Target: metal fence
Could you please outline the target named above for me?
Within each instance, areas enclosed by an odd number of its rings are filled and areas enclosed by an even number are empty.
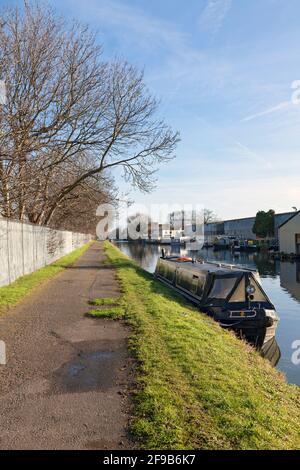
[[[53,262],[86,243],[91,239],[91,235],[55,230],[48,228],[6,219],[0,218],[0,286],[8,285],[19,277],[32,272]]]

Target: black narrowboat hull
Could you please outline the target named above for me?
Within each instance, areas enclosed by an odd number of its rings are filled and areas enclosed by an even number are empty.
[[[229,329],[235,332],[240,338],[244,339],[259,349],[263,347],[263,345],[271,339],[275,337],[277,326],[277,321],[273,321],[268,319],[262,319],[264,318],[250,320],[249,318],[229,319],[229,315],[225,311],[223,315],[216,315],[204,306],[202,306],[197,299],[184,290],[180,289],[158,276],[155,277],[168,287],[170,287],[189,301],[199,308],[200,311],[212,318],[224,329]]]
[[[213,269],[208,262],[198,264],[192,260],[179,258],[175,259],[166,259],[162,258],[159,262],[154,276],[165,284],[173,289],[195,305],[203,312],[219,323],[222,328],[233,330],[237,335],[261,350],[265,344],[274,338],[278,322],[278,317],[274,307],[267,297],[257,280],[256,275],[253,271],[226,265],[214,264]],[[227,293],[223,300],[217,297],[223,287]],[[247,294],[255,287],[257,293],[253,295]],[[200,294],[199,287],[200,283],[204,284]],[[243,294],[245,301],[241,300],[239,296]],[[213,291],[216,298],[212,296]]]

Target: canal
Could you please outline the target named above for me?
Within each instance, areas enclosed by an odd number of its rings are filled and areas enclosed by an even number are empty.
[[[300,362],[300,352],[297,354],[300,349],[300,263],[282,262],[270,259],[267,255],[258,253],[244,253],[234,254],[227,250],[214,252],[213,249],[204,249],[197,253],[193,252],[191,254],[183,248],[173,247],[164,246],[167,255],[172,254],[190,255],[199,258],[212,261],[224,262],[232,264],[238,264],[257,269],[261,277],[263,286],[266,292],[275,306],[280,318],[279,325],[277,329],[276,338],[278,344],[281,351],[281,358],[276,367],[285,374],[288,382],[300,385]],[[161,253],[161,247],[156,245],[147,245],[135,243],[124,243],[117,244],[120,250],[135,261],[144,269],[152,273],[154,272],[157,260]]]

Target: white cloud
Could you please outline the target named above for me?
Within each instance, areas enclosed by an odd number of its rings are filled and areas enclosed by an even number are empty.
[[[246,117],[241,120],[241,122],[247,122],[263,116],[269,115],[275,113],[279,111],[286,110],[291,108],[295,106],[294,105],[291,101],[284,101],[273,107],[264,110],[260,112]]]
[[[181,31],[177,24],[147,14],[140,8],[126,4],[116,0],[90,0],[86,5],[79,0],[64,0],[81,16],[88,15],[98,22],[101,28],[105,28],[118,39],[119,53],[127,55],[127,49],[136,52],[138,56],[157,53],[157,65],[147,70],[147,76],[148,84],[163,93],[165,107],[175,102],[177,96],[189,94],[194,102],[195,98],[215,94],[218,89],[222,88],[230,73],[230,68],[226,60],[209,54],[199,48],[194,47],[191,43],[191,36]]]
[[[214,35],[222,27],[224,20],[230,9],[232,4],[232,0],[208,0],[207,4],[202,13],[199,22],[200,28],[207,31],[211,31]]]
[[[150,46],[159,45],[169,46],[175,48],[181,45],[185,40],[185,35],[170,23],[145,14],[140,8],[127,5],[119,1],[111,0],[89,0],[86,5],[77,0],[67,0],[77,11],[82,7],[84,12],[89,11],[98,21],[102,21],[102,25],[117,26],[119,35],[129,30],[137,35],[140,42],[148,41]]]

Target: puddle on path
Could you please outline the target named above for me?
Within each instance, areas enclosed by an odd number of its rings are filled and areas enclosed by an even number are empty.
[[[94,351],[87,353],[78,353],[73,360],[65,364],[55,372],[54,377],[55,386],[61,393],[71,393],[84,392],[94,390],[107,390],[113,387],[116,383],[117,365],[118,353],[109,351]]]

